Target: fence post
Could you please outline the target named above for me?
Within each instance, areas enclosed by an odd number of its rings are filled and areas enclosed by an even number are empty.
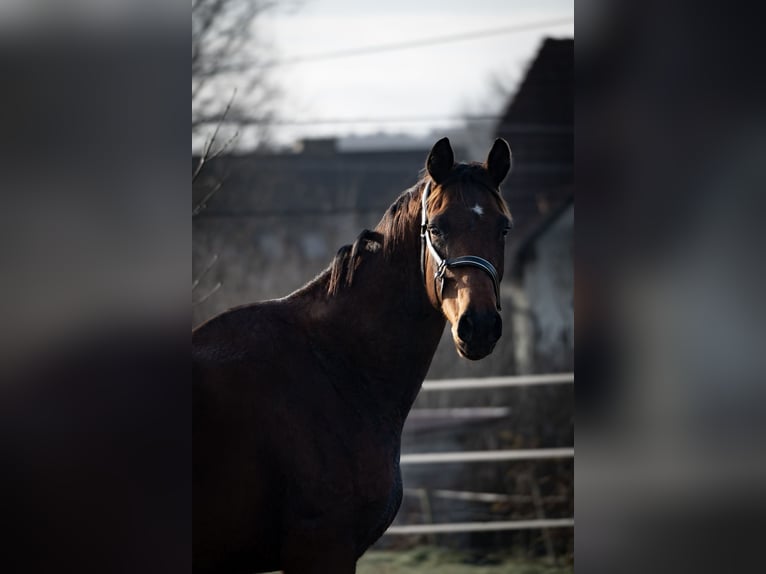
[[[522,476],[525,482],[527,482],[529,486],[538,519],[545,519],[545,514],[541,494],[537,483],[531,473],[527,473]],[[541,531],[548,556],[554,565],[557,564],[557,557],[553,545],[549,529],[545,528]]]

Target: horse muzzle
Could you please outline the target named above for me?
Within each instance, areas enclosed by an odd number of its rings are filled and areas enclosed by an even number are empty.
[[[453,331],[453,337],[458,353],[469,360],[480,360],[491,353],[502,334],[502,319],[497,311],[493,310],[481,312],[468,310],[460,316],[457,326]]]

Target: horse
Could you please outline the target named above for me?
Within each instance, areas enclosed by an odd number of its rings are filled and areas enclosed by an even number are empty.
[[[496,139],[484,163],[456,163],[448,138],[435,142],[418,183],[397,198],[374,229],[362,231],[353,244],[342,247],[326,271],[287,297],[234,308],[193,329],[193,572],[242,573],[282,570],[288,574],[353,573],[362,554],[383,535],[396,516],[403,496],[399,463],[402,427],[426,375],[447,321],[459,356],[476,361],[491,353],[502,333],[499,284],[503,276],[504,240],[513,220],[498,188],[511,168],[511,151],[505,140]]]

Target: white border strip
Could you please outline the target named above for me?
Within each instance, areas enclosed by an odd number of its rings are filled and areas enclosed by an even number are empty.
[[[396,526],[391,526],[384,534],[399,535],[467,532],[513,530],[557,528],[574,528],[574,518],[566,519],[547,519],[533,520],[454,523],[434,524],[419,524]]]
[[[555,374],[475,378],[450,379],[427,381],[423,383],[421,391],[425,392],[433,391],[511,387],[556,384],[574,384],[574,373],[561,373]]]
[[[525,449],[503,450],[430,453],[418,453],[401,455],[400,464],[425,464],[459,462],[501,461],[553,459],[574,457],[574,448],[552,448],[548,449]]]

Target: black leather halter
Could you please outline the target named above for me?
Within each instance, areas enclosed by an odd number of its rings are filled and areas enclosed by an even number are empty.
[[[421,269],[425,282],[426,278],[426,248],[430,254],[436,266],[433,280],[435,285],[438,279],[439,283],[437,291],[440,302],[443,298],[444,278],[447,269],[467,266],[479,268],[488,274],[492,280],[496,299],[496,308],[501,311],[498,273],[492,263],[480,257],[471,255],[458,257],[451,259],[445,259],[441,257],[433,245],[428,227],[427,202],[431,185],[430,181],[425,184],[422,196],[421,204]]]

